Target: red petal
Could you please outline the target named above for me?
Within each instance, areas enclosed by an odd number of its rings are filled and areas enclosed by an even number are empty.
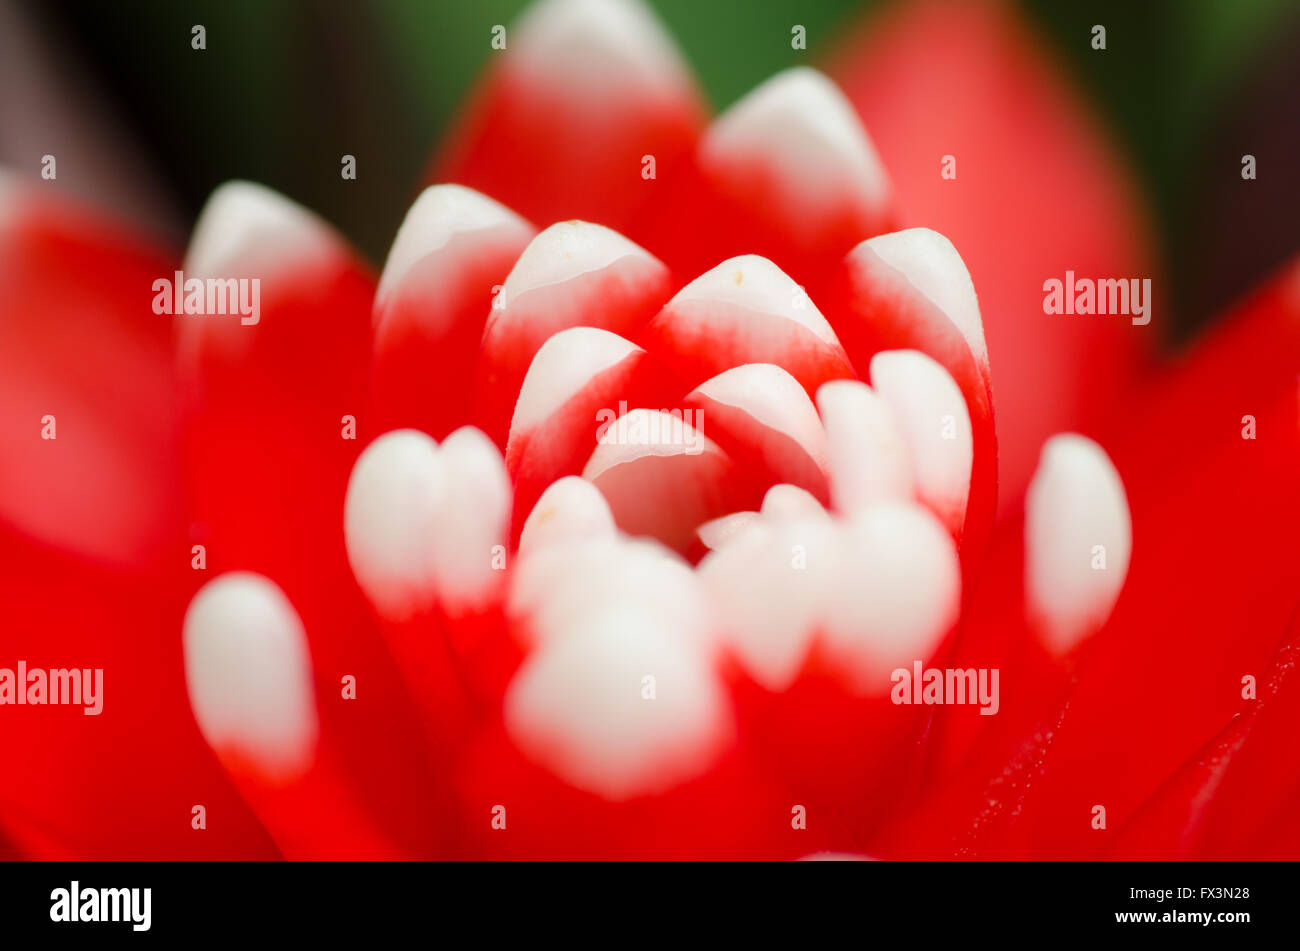
[[[725,258],[752,252],[769,258],[807,287],[816,287],[825,273],[859,241],[890,229],[894,221],[891,186],[867,134],[839,89],[823,75],[807,67],[788,70],[766,81],[713,122],[700,141],[693,175],[684,176],[672,202],[663,207],[664,252],[676,270],[697,274]]]
[[[634,224],[662,198],[694,144],[703,117],[699,97],[673,46],[653,18],[636,0],[543,0],[505,32],[505,49],[493,51],[487,76],[469,108],[456,125],[428,180],[454,181],[476,188],[543,224],[575,218],[598,222],[639,238]],[[654,177],[646,177],[646,158],[654,159]]]
[[[754,363],[738,366],[704,382],[684,398],[684,405],[695,410],[696,428],[705,433],[744,468],[766,486],[787,483],[807,490],[824,506],[829,504],[826,434],[812,402],[793,377],[775,365]]]
[[[698,526],[725,513],[753,505],[757,494],[747,477],[718,446],[679,417],[660,411],[637,408],[607,425],[581,475],[594,483],[606,498],[618,527],[628,535],[653,537],[681,553],[691,549]]]
[[[428,188],[410,208],[390,251],[374,302],[374,358],[371,395],[372,433],[412,426],[440,439],[470,420],[473,386],[485,324],[496,294],[509,271],[535,233],[532,226],[498,203],[460,186],[445,185]]]
[[[582,326],[599,328],[630,338],[639,333],[669,297],[671,290],[669,273],[662,263],[614,231],[584,222],[574,221],[552,225],[536,237],[524,251],[506,279],[495,301],[483,335],[481,365],[478,379],[476,415],[480,425],[499,446],[505,447],[513,411],[528,367],[544,342],[563,329]]]
[[[940,363],[957,384],[966,400],[972,432],[973,448],[970,485],[962,538],[962,558],[968,570],[981,562],[996,510],[998,441],[995,431],[989,361],[980,306],[964,263],[946,237],[928,229],[913,229],[872,238],[853,249],[830,279],[825,294],[827,315],[854,366],[864,373],[874,355],[885,350],[912,349],[921,351]]]
[[[3,667],[103,668],[103,713],[87,717],[80,706],[7,706],[0,720],[0,744],[10,761],[0,792],[0,820],[13,847],[26,855],[50,858],[171,858],[181,856],[275,856],[274,847],[218,768],[194,727],[180,678],[178,586],[189,554],[178,529],[180,516],[168,320],[150,311],[153,281],[172,274],[171,262],[99,219],[5,178],[0,180],[0,301],[0,401],[6,408],[0,422],[0,541],[0,597],[7,609],[0,645]],[[190,830],[191,807],[205,804],[219,833]],[[44,414],[55,416],[54,440],[41,439]]]
[[[1069,269],[1092,279],[1153,277],[1134,185],[1077,97],[1007,3],[927,0],[892,7],[847,41],[834,73],[859,111],[893,177],[903,222],[933,228],[950,238],[962,252],[978,290],[997,378],[995,407],[1001,422],[1002,506],[1014,505],[1032,472],[1039,445],[1054,431],[1090,431],[1104,416],[1159,334],[1150,327],[1134,327],[1126,317],[1049,317],[1042,311],[1044,281]],[[941,178],[944,156],[956,158],[956,180]],[[1156,281],[1157,321],[1164,311],[1162,285]]]
[[[559,332],[544,344],[533,361],[519,398],[509,437],[506,462],[515,486],[515,538],[522,529],[524,520],[544,491],[560,477],[579,474],[596,447],[599,433],[628,406],[653,405],[656,389],[645,352],[617,335],[593,328],[579,327]]]
[[[829,324],[801,288],[771,262],[758,256],[743,256],[724,262],[689,284],[668,302],[641,337],[645,347],[691,387],[724,371],[748,363],[772,363],[791,373],[811,399],[824,381],[854,377],[854,370]]]
[[[32,188],[0,179],[0,280],[5,310],[0,326],[0,451],[7,462],[0,469],[0,520],[25,536],[116,566],[149,564],[171,540],[171,528],[179,514],[169,319],[150,312],[153,282],[173,273],[168,258],[98,219]]]
[[[370,429],[364,403],[369,364],[370,314],[374,280],[343,240],[315,215],[260,185],[234,184],[215,192],[197,226],[185,266],[189,276],[260,279],[260,320],[250,325],[218,316],[180,316],[180,346],[186,396],[184,459],[190,496],[191,544],[206,546],[206,571],[190,571],[190,592],[215,572],[241,570],[260,572],[282,587],[301,617],[311,644],[323,729],[382,817],[416,805],[427,777],[417,756],[392,756],[392,749],[420,746],[418,720],[349,569],[345,553],[342,516],[348,475]],[[342,699],[342,678],[350,674],[375,703],[351,703]],[[405,823],[396,832],[403,837],[428,835],[431,830]]]

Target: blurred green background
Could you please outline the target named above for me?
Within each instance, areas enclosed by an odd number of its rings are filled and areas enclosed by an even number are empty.
[[[428,154],[489,55],[490,25],[510,22],[527,0],[193,0],[121,0],[111,3],[19,3],[19,12],[62,58],[77,60],[96,96],[94,108],[125,125],[150,161],[148,175],[169,197],[170,221],[158,223],[158,233],[181,237],[213,186],[233,176],[261,180],[324,214],[379,263],[418,185]],[[1294,0],[1092,0],[1086,3],[1022,0],[1021,8],[1109,125],[1135,170],[1157,226],[1166,268],[1178,290],[1174,323],[1184,335],[1295,249],[1300,209],[1300,2]],[[882,0],[648,0],[676,37],[715,107],[723,108],[773,71],[817,56]],[[1238,174],[1243,141],[1250,143],[1268,169],[1245,199],[1220,184]],[[1088,37],[1095,22],[1108,27],[1106,55],[1089,55]],[[790,24],[806,25],[810,48],[805,55],[789,48]],[[339,155],[358,155],[358,181],[340,181]],[[191,25],[207,27],[207,50],[199,56],[190,49]]]

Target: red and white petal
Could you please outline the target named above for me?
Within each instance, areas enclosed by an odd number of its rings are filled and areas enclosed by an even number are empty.
[[[481,432],[467,426],[451,434],[440,447],[424,434],[411,430],[390,432],[370,446],[353,471],[345,507],[345,526],[349,559],[358,580],[380,614],[392,621],[404,621],[437,605],[451,617],[483,612],[499,600],[510,509],[510,486],[499,453]]]
[[[591,483],[577,476],[567,476],[553,482],[542,494],[524,522],[519,540],[519,549],[521,553],[546,545],[571,539],[614,535],[615,527],[612,515],[604,498]]]
[[[1004,512],[1017,508],[1043,441],[1059,430],[1088,432],[1116,408],[1158,333],[1121,319],[1052,318],[1042,315],[1043,280],[1071,269],[1080,276],[1153,277],[1145,217],[1134,178],[1055,54],[1014,4],[985,0],[920,0],[881,8],[857,30],[847,31],[833,71],[862,117],[893,177],[905,224],[923,224],[943,232],[961,249],[979,292],[997,375],[995,409],[1004,424],[999,455]],[[899,341],[886,348],[915,346],[946,362],[927,348]],[[1156,283],[1157,326],[1161,294]],[[942,177],[947,166],[956,177]]]
[[[703,648],[714,644],[713,618],[701,590],[694,583],[690,566],[679,556],[654,541],[602,533],[594,536],[572,538],[522,553],[511,584],[507,605],[518,638],[527,648],[570,633],[577,617],[606,602],[635,606],[671,620],[671,628]],[[664,600],[663,591],[678,591],[675,601]]]
[[[733,462],[719,447],[678,415],[638,408],[620,417],[605,430],[581,474],[603,492],[619,528],[627,534],[653,537],[679,552],[690,548],[698,526],[729,511],[746,507],[736,487],[739,477]]]
[[[719,617],[723,640],[748,676],[765,690],[778,693],[790,687],[802,670],[834,594],[841,555],[839,527],[823,517],[805,518],[772,523],[761,516],[759,522],[706,556],[697,570]]]
[[[927,510],[910,502],[874,505],[853,516],[845,526],[837,585],[826,609],[825,646],[842,679],[861,695],[881,697],[890,691],[892,670],[928,663],[958,619],[961,603],[961,572],[953,542],[941,523]]]
[[[982,375],[989,376],[989,360],[982,320],[974,286],[964,263],[952,243],[942,234],[927,228],[914,228],[875,237],[854,248],[847,259],[855,281],[861,284],[877,284],[870,291],[881,297],[892,294],[904,308],[903,312],[885,316],[920,338],[940,342],[943,328],[926,325],[935,319],[916,295],[931,303],[959,332]],[[941,349],[936,359],[948,355]]]
[[[8,707],[0,722],[0,742],[8,761],[0,793],[0,836],[21,855],[51,858],[272,857],[273,845],[219,768],[193,722],[180,679],[181,646],[176,634],[191,557],[183,529],[171,320],[150,310],[153,281],[173,277],[177,263],[111,223],[58,197],[50,183],[28,183],[0,170],[0,473],[0,597],[6,608],[0,649],[7,658],[104,669],[106,716],[54,716],[43,706]],[[194,836],[187,824],[165,819],[177,797],[194,794],[230,821],[221,840]],[[68,750],[105,751],[131,747],[133,757],[69,755]]]
[[[203,735],[288,858],[398,858],[399,854],[358,803],[329,745],[323,742],[313,683],[312,662],[302,622],[283,591],[267,578],[248,571],[220,575],[198,592],[186,612],[183,633],[186,682],[194,714]]]
[[[908,447],[918,498],[939,515],[954,536],[961,540],[970,488],[973,448],[972,430],[967,405],[959,388],[939,363],[918,351],[884,351],[873,357],[870,365],[871,383],[874,390],[891,408]]]
[[[515,511],[529,512],[543,491],[553,482],[565,476],[579,474],[595,448],[600,434],[629,405],[638,405],[652,396],[655,384],[643,350],[616,334],[589,327],[574,327],[556,334],[541,347],[529,368],[516,405],[506,449],[507,469],[515,483]]]
[[[971,486],[966,509],[966,524],[962,531],[963,557],[968,566],[976,562],[983,550],[995,515],[998,493],[998,449],[994,425],[988,356],[979,307],[969,273],[950,240],[924,227],[876,237],[857,246],[845,259],[825,295],[831,320],[855,366],[865,367],[879,351],[907,349],[920,351],[938,362],[958,385],[965,399],[972,432]]]
[[[1076,435],[1059,435],[1048,441],[1026,499],[1025,542],[1025,588],[1027,607],[1046,646],[1057,656],[1069,654],[1085,637],[1099,629],[1108,618],[1127,577],[1133,541],[1131,520],[1123,483],[1106,453],[1092,441]]]
[[[432,555],[438,516],[448,489],[435,440],[417,430],[399,430],[383,435],[364,450],[350,476],[344,509],[344,530],[349,562],[357,581],[379,614],[390,621],[404,621],[434,607],[437,597],[437,575]]]
[[[249,280],[258,293],[256,323],[243,316],[175,315],[185,400],[184,459],[191,520],[209,552],[209,567],[256,568],[277,578],[295,602],[309,611],[312,591],[322,586],[321,567],[302,563],[303,549],[327,553],[346,574],[339,522],[323,515],[339,511],[359,442],[344,437],[349,418],[362,427],[369,345],[368,313],[373,289],[372,279],[344,240],[315,215],[265,187],[235,181],[216,189],[201,213],[185,263],[185,279]]]
[[[505,698],[505,721],[509,735],[526,755],[576,788],[615,801],[660,793],[706,772],[731,739],[731,717],[725,691],[713,671],[706,646],[677,627],[680,610],[658,611],[638,572],[617,587],[639,586],[642,596],[632,601],[595,593],[571,619],[563,636],[548,638],[530,655],[511,683]],[[684,565],[677,584],[658,588],[655,593],[670,607],[697,584]]]
[[[185,670],[192,708],[205,739],[221,757],[274,783],[288,782],[306,773],[314,760],[320,731],[306,635],[301,621],[283,592],[266,578],[248,572],[226,573],[203,587],[188,607],[184,626]]]
[[[452,433],[440,448],[440,457],[445,468],[448,490],[438,514],[437,535],[433,550],[441,603],[450,615],[481,612],[500,599],[504,570],[504,555],[511,510],[511,487],[499,452],[480,430],[464,426]]]
[[[257,279],[257,312],[235,316],[176,315],[179,360],[184,370],[204,383],[217,383],[209,378],[234,367],[267,366],[293,351],[297,360],[277,367],[281,372],[303,364],[297,375],[318,387],[353,383],[368,351],[368,335],[355,312],[367,307],[375,284],[368,270],[339,234],[319,216],[267,187],[245,181],[231,181],[213,190],[196,223],[183,265],[184,279]],[[287,387],[298,380],[288,376],[281,381]]]
[[[811,68],[799,67],[780,73],[752,91],[717,119],[701,139],[697,159],[706,213],[699,215],[708,236],[689,245],[713,256],[752,252],[764,255],[811,287],[824,271],[860,241],[890,229],[893,220],[892,191],[886,172],[850,103],[829,79]],[[706,258],[693,262],[698,268],[712,263]]]
[[[392,759],[374,736],[384,734],[398,745],[418,734],[418,724],[400,686],[400,675],[349,570],[342,519],[348,479],[369,427],[366,411],[374,280],[355,252],[320,218],[267,188],[234,182],[215,191],[200,216],[187,262],[187,278],[249,279],[259,291],[260,311],[256,324],[230,316],[186,315],[170,318],[178,326],[184,401],[183,460],[189,499],[190,546],[203,544],[207,571],[250,570],[275,579],[303,619],[322,696],[333,694],[345,673],[368,685],[384,703],[322,707],[322,719],[374,802],[386,803],[384,815],[411,807],[418,770],[415,758]],[[190,571],[189,586],[203,575]]]
[[[668,271],[661,262],[619,234],[604,227],[579,221],[569,221],[546,228],[528,245],[510,273],[493,305],[483,336],[481,364],[477,382],[477,419],[487,433],[503,447],[524,378],[535,356],[546,341],[563,330],[576,327],[596,327],[624,337],[635,337],[659,310],[672,292]]]
[[[458,120],[429,178],[435,181],[459,181],[502,200],[543,224],[577,218],[599,222],[638,237],[630,230],[665,194],[681,165],[688,160],[702,124],[703,110],[698,92],[679,54],[653,15],[637,0],[545,0],[535,4],[505,32],[505,48],[492,52],[490,69],[467,113]],[[653,175],[645,174],[647,157],[654,159]]]
[[[823,503],[828,502],[826,436],[816,409],[804,390],[790,374],[776,365],[755,363],[734,367],[705,382],[685,397],[685,405],[696,410],[696,427],[703,430],[740,464],[765,475],[773,483],[791,483],[807,490]]]
[[[831,500],[838,512],[850,515],[878,502],[914,498],[915,487],[909,451],[891,406],[863,382],[846,380],[829,382],[817,392],[817,403],[827,436]]]
[[[481,194],[459,185],[436,185],[425,190],[412,205],[398,231],[380,279],[373,310],[374,350],[371,403],[375,431],[404,427],[419,428],[439,439],[469,420],[474,379],[485,323],[496,294],[515,261],[536,233],[534,228],[512,211]]]
[[[751,363],[775,364],[793,376],[811,397],[826,380],[854,377],[854,370],[829,324],[801,287],[768,259],[748,254],[725,261],[691,282],[671,299],[646,330],[643,344],[682,379],[696,385],[729,369]]]

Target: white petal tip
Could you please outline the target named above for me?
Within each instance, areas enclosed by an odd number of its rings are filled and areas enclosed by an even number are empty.
[[[949,239],[940,233],[927,228],[914,228],[873,237],[862,243],[886,263],[897,270],[925,297],[946,314],[964,337],[979,367],[988,372],[988,351],[976,292],[968,270],[961,257]]]
[[[1065,655],[1107,620],[1125,582],[1132,549],[1132,528],[1126,494],[1119,474],[1101,446],[1082,436],[1064,433],[1047,440],[1026,497],[1025,556],[1027,608],[1047,646],[1058,655]]]
[[[502,228],[523,234],[532,232],[531,226],[507,207],[470,188],[454,184],[440,184],[425,188],[408,211],[398,231],[388,255],[376,294],[376,302],[381,304],[419,261],[447,246],[457,235]]]
[[[821,385],[816,394],[816,404],[825,428],[832,503],[842,513],[849,514],[881,501],[909,499],[915,492],[909,452],[891,406],[867,385],[855,380],[835,380]]]
[[[871,386],[891,408],[908,448],[918,496],[943,519],[952,531],[959,532],[963,524],[968,500],[973,459],[973,434],[967,405],[959,387],[943,367],[929,356],[917,351],[902,350],[878,352],[870,361]]]
[[[183,265],[187,277],[216,277],[227,276],[252,268],[262,271],[311,254],[338,240],[327,224],[312,212],[276,191],[265,186],[247,181],[232,181],[219,186],[208,199],[197,220]]]
[[[749,254],[728,259],[686,285],[669,302],[668,308],[697,301],[724,304],[759,313],[784,317],[810,330],[825,343],[838,347],[839,343],[830,325],[799,285],[775,264],[765,257]]]
[[[773,166],[779,181],[800,182],[804,200],[827,209],[846,200],[859,202],[866,208],[883,209],[892,191],[885,168],[850,102],[834,82],[816,69],[797,67],[781,72],[761,84],[719,117],[708,131],[701,147],[704,161],[721,169],[738,162],[760,160]]]
[[[284,593],[266,577],[245,572],[224,574],[205,585],[192,600],[184,618],[183,635],[186,680],[192,708],[205,739],[223,758],[232,759],[242,768],[252,765],[266,779],[286,780],[306,769],[314,756],[318,731],[310,657],[302,624]]]
[[[434,527],[445,490],[444,477],[435,440],[416,430],[399,430],[382,435],[363,452],[354,467],[348,484],[344,513],[345,539],[349,561],[360,585],[380,615],[398,622],[432,606],[437,596],[432,550]]]
[[[617,334],[593,327],[572,327],[554,334],[539,349],[528,368],[521,387],[510,429],[511,434],[527,432],[547,419],[569,399],[583,389],[600,372],[611,367],[640,350],[637,346]]]
[[[530,290],[567,281],[586,273],[602,270],[624,257],[636,257],[654,266],[658,261],[642,248],[612,229],[587,222],[574,220],[554,224],[541,231],[526,247],[505,281],[504,290],[507,301],[512,301]]]
[[[505,701],[506,730],[525,753],[574,786],[613,801],[660,793],[705,771],[731,734],[725,695],[711,669],[705,650],[683,638],[667,619],[639,604],[607,604],[601,609],[584,611],[574,618],[565,636],[549,639],[530,656],[511,683]]]
[[[577,476],[568,476],[555,481],[545,490],[526,519],[520,538],[520,553],[534,550],[544,544],[575,538],[613,536],[615,529],[612,515],[603,495],[593,484]]]
[[[513,28],[514,47],[508,37],[506,51],[514,50],[518,67],[536,81],[559,86],[569,94],[590,98],[603,98],[629,89],[677,97],[690,87],[689,74],[675,46],[655,16],[638,0],[541,0],[529,7]]]

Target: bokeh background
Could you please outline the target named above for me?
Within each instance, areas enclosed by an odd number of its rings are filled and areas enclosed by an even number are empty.
[[[44,152],[59,154],[61,183],[178,246],[212,187],[234,176],[260,180],[315,209],[342,228],[374,262],[379,262],[418,187],[427,157],[488,57],[490,24],[509,24],[526,0],[119,0],[110,4],[65,0],[0,0],[0,162],[37,175]],[[1156,228],[1160,263],[1175,293],[1165,317],[1167,342],[1183,338],[1296,249],[1294,222],[1300,218],[1300,4],[1291,0],[1092,0],[1086,3],[1018,0],[1023,13],[1099,113],[1137,177]],[[824,60],[856,25],[890,0],[650,0],[685,52],[714,107],[722,109],[780,67]],[[1247,189],[1239,188],[1241,153],[1250,150],[1260,159],[1259,178]],[[341,182],[338,157],[348,152],[359,158],[358,181]],[[205,25],[209,48],[199,55],[190,48],[191,26]],[[1099,54],[1089,46],[1092,24],[1107,26],[1107,50]],[[807,27],[808,52],[790,49],[791,23]]]

